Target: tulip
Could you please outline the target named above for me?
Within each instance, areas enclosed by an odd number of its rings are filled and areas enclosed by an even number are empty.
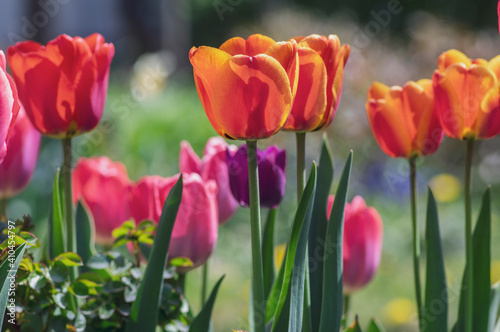
[[[275,146],[270,146],[264,151],[257,149],[258,176],[260,185],[259,191],[260,195],[260,205],[272,209],[279,205],[285,193],[286,177],[286,153],[285,149],[279,149]],[[229,171],[229,181],[232,194],[239,204],[247,207],[250,205],[249,190],[247,152],[247,146],[243,143],[236,152],[227,151],[227,164]]]
[[[337,109],[341,94],[344,68],[350,54],[350,45],[340,45],[340,40],[336,35],[322,36],[313,34],[309,36],[292,38],[298,43],[299,69],[299,78],[297,91],[291,112],[285,124],[284,129],[289,131],[304,132],[319,130],[325,128],[331,124]]]
[[[495,136],[500,133],[500,114],[499,110],[500,88],[498,81],[498,75],[500,75],[500,57],[496,57],[489,61],[482,59],[471,60],[464,54],[456,50],[450,50],[440,55],[438,59],[438,68],[433,75],[433,83],[438,117],[447,136],[459,139],[483,139]]]
[[[79,158],[72,175],[73,185],[73,203],[76,204],[80,199],[86,207],[87,206],[94,222],[96,235],[96,243],[109,244],[113,243],[112,231],[130,218],[129,203],[127,194],[130,189],[130,182],[124,165],[119,162],[114,162],[106,157],[94,157],[92,158]]]
[[[6,65],[5,54],[0,50],[0,162],[1,164],[7,152],[7,143],[13,130],[16,119],[20,109],[20,105],[18,99],[18,93],[12,77],[6,72]]]
[[[360,289],[370,282],[374,276],[379,266],[381,255],[382,247],[383,227],[382,220],[378,212],[372,207],[368,207],[361,196],[355,196],[351,203],[347,202],[345,208],[343,246],[343,276],[344,294],[349,295]],[[333,194],[328,201],[328,218],[329,218],[334,199]]]
[[[234,151],[236,146],[227,144],[221,137],[213,137],[208,140],[203,153],[203,157],[201,160],[194,152],[190,144],[186,141],[181,142],[180,159],[180,171],[183,173],[198,173],[204,181],[214,180],[217,185],[217,200],[219,221],[219,225],[225,223],[234,213],[238,206],[238,202],[234,198],[231,193],[229,183],[228,167],[226,161],[226,150]]]
[[[98,124],[103,112],[107,90],[110,64],[114,54],[114,46],[105,42],[103,37],[97,33],[84,38],[61,35],[44,46],[32,41],[21,42],[9,47],[7,55],[14,79],[19,90],[19,95],[28,116],[37,130],[45,135],[60,138],[69,138],[90,131]]]
[[[168,252],[169,259],[180,257],[188,258],[192,261],[193,266],[178,268],[178,271],[182,273],[204,264],[214,249],[216,244],[218,232],[218,222],[216,192],[216,183],[211,180],[205,183],[197,173],[183,174],[183,191],[181,203],[173,229]],[[145,176],[132,186],[130,198],[130,209],[131,215],[137,223],[146,220],[159,221],[164,203],[171,189],[177,181],[178,176],[167,178],[156,176]]]
[[[12,135],[7,145],[7,153],[2,164],[0,164],[0,199],[4,199],[12,197],[16,195],[24,189],[28,183],[35,169],[39,151],[41,136],[28,119],[23,109],[21,109],[17,117],[13,130]]]
[[[371,128],[378,143],[382,150],[391,157],[403,157],[407,159],[411,156],[423,156],[433,154],[437,149],[443,138],[443,132],[435,111],[432,81],[424,79],[417,82],[410,81],[402,88],[398,86],[389,87],[379,82],[374,82],[368,91],[368,100],[366,104],[367,113]]]
[[[295,41],[277,43],[269,37],[257,34],[249,36],[247,40],[237,37],[228,40],[218,49],[206,46],[194,47],[190,50],[189,56],[193,69],[195,81],[199,97],[206,113],[212,125],[219,135],[229,139],[252,140],[267,138],[278,132],[283,126],[289,115],[297,86],[298,76],[298,66],[297,45]]]

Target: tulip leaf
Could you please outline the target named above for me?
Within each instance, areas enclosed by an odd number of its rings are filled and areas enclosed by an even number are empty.
[[[288,248],[285,251],[284,258],[282,260],[280,268],[272,286],[271,291],[267,300],[266,313],[266,323],[270,322],[274,315],[278,304],[284,277],[285,270],[286,266],[286,259]]]
[[[279,297],[274,314],[274,319],[272,331],[301,331],[302,329],[305,262],[309,227],[312,214],[312,209],[316,184],[316,165],[313,163],[310,176],[299,203],[292,228],[286,254],[283,280]],[[273,306],[275,301],[274,297],[268,301],[268,307]],[[289,312],[288,321],[281,317],[282,314],[287,315]]]
[[[472,241],[473,261],[473,331],[487,331],[488,321],[489,321],[490,287],[491,237],[491,209],[490,188],[487,188],[482,198],[482,203],[477,222],[474,229]],[[466,286],[465,279],[467,266],[464,270],[462,282],[462,291],[460,296],[458,320],[452,332],[461,332],[465,331],[465,306]]]
[[[277,209],[270,209],[268,213],[268,217],[264,228],[262,248],[263,262],[264,286],[264,295],[267,300],[271,290],[275,277],[274,264],[274,228],[276,216]]]
[[[200,312],[195,318],[191,324],[188,332],[205,332],[210,330],[210,324],[211,316],[218,290],[222,282],[226,275],[223,275],[218,281],[214,287],[208,299],[203,306]]]
[[[490,332],[494,331],[495,323],[497,319],[499,311],[500,299],[500,282],[499,282],[492,286],[491,293],[491,297],[489,313],[489,317],[488,330],[486,330]]]
[[[77,205],[76,212],[76,233],[78,234],[77,239],[77,253],[81,258],[83,263],[86,264],[90,258],[96,254],[96,251],[94,241],[95,235],[94,224],[90,219],[86,210],[80,200]],[[85,265],[80,268],[81,273],[82,272],[89,270]]]
[[[63,216],[64,202],[62,192],[62,180],[60,176],[60,169],[58,168],[55,175],[53,186],[52,202],[49,213],[49,252],[49,257],[52,259],[58,255],[66,251],[64,223]]]
[[[26,242],[16,248],[13,255],[9,255],[8,258],[3,261],[0,266],[0,283],[1,287],[0,296],[0,311],[1,315],[0,324],[0,329],[1,331],[4,320],[5,313],[9,299],[9,291],[11,284],[11,278],[15,278],[19,265],[23,257],[27,244]]]
[[[370,321],[370,322],[366,331],[367,332],[385,332],[385,331],[381,324],[377,319],[373,318]]]
[[[128,323],[126,327],[126,331],[155,331],[158,319],[158,314],[162,291],[164,270],[167,262],[168,250],[172,232],[182,197],[183,186],[182,175],[178,180],[169,193],[163,207],[148,264],[143,279],[140,284],[136,299],[132,306]]]
[[[323,267],[322,263],[327,225],[327,204],[333,180],[334,169],[333,164],[333,160],[326,136],[324,134],[322,147],[319,160],[318,171],[318,178],[312,217],[309,233],[309,241],[308,245],[309,263],[310,286],[311,308],[310,306],[312,329],[314,331],[318,331],[321,311],[323,276]]]
[[[354,321],[344,332],[362,332],[362,331],[359,324],[358,318],[359,317],[355,316],[355,320]]]
[[[346,201],[353,154],[351,151],[344,167],[335,196],[326,232],[323,264],[323,293],[321,311],[320,326],[318,331],[323,332],[339,331],[341,326],[343,306],[343,254],[342,249],[344,221],[344,213]]]
[[[423,332],[440,332],[448,330],[447,324],[448,316],[448,302],[446,278],[439,226],[437,208],[435,200],[431,190],[429,188],[428,193],[427,218],[426,223],[426,233],[425,237],[426,247],[426,281],[425,298],[422,328]]]

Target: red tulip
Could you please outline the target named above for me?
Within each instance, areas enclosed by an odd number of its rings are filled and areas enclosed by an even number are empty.
[[[112,231],[130,218],[128,195],[130,188],[129,179],[124,165],[119,162],[114,162],[106,157],[94,157],[89,159],[83,158],[79,159],[75,167],[72,175],[73,187],[73,198],[75,205],[78,200],[82,200],[84,204],[88,207],[93,218],[96,232],[96,242],[106,244],[113,243]]]
[[[366,105],[367,113],[371,128],[378,144],[385,153],[392,157],[400,157],[409,158],[413,155],[430,155],[436,151],[442,141],[443,131],[436,115],[432,82],[424,79],[417,82],[410,81],[403,87],[396,86],[390,87],[378,82],[374,82],[368,91],[368,99]]]
[[[214,181],[204,182],[198,174],[197,173],[183,174],[183,191],[181,203],[173,229],[168,253],[169,259],[180,257],[188,258],[193,262],[193,266],[179,269],[183,272],[204,264],[214,249],[216,244],[218,232],[218,222],[216,192],[216,185]],[[146,176],[140,179],[132,188],[130,199],[130,213],[137,223],[144,220],[159,221],[164,203],[171,189],[178,179],[178,175],[170,178],[165,178],[158,176]]]
[[[382,247],[383,226],[381,218],[378,212],[372,207],[367,207],[365,202],[361,196],[355,196],[351,203],[346,203],[345,212],[345,219],[343,243],[343,281],[345,294],[350,294],[365,286],[372,279],[378,268],[380,262]],[[330,195],[328,203],[328,216],[329,216],[333,205],[334,197]]]
[[[350,54],[350,45],[340,45],[340,39],[335,35],[325,36],[312,35],[305,37],[295,37],[299,47],[298,53],[299,57],[299,78],[297,91],[291,112],[284,127],[286,131],[305,132],[319,130],[327,127],[332,122],[337,109],[341,94],[344,68]]]
[[[114,54],[114,46],[105,42],[103,37],[97,33],[85,38],[61,35],[44,46],[32,41],[21,42],[9,47],[7,55],[14,79],[18,87],[20,98],[32,123],[42,134],[54,137],[63,138],[72,137],[90,131],[98,124],[103,112],[108,84],[109,67]]]
[[[189,56],[193,69],[198,94],[207,115],[214,129],[223,137],[231,139],[250,140],[267,138],[278,132],[283,126],[290,112],[297,85],[298,71],[297,45],[295,41],[278,43],[268,37],[256,34],[250,36],[247,40],[237,37],[228,40],[218,49],[206,46],[194,47],[190,50]]]
[[[6,67],[5,54],[0,50],[0,164],[3,160],[7,152],[7,143],[12,132],[18,112],[19,112],[20,108],[16,86],[10,75],[6,71]]]
[[[0,199],[12,197],[22,191],[28,183],[35,169],[38,157],[41,136],[28,119],[23,109],[21,109],[16,120],[11,137],[7,145],[7,153],[0,167]]]
[[[198,173],[204,181],[214,180],[217,185],[217,197],[219,224],[225,223],[234,213],[238,207],[238,203],[234,198],[230,191],[228,169],[226,161],[226,150],[235,151],[237,146],[227,144],[221,137],[213,137],[208,140],[204,150],[202,160],[195,154],[189,142],[185,141],[181,142],[180,158],[179,159],[181,173]]]

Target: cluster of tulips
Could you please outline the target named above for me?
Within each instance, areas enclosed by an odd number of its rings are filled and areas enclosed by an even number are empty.
[[[82,247],[74,212],[79,200],[87,210],[95,230],[94,240],[105,247],[113,244],[121,225],[131,220],[137,224],[149,219],[157,224],[155,240],[142,266],[145,272],[125,328],[131,332],[138,327],[153,331],[158,323],[158,305],[163,282],[164,267],[175,259],[179,280],[189,270],[204,265],[203,309],[191,323],[190,331],[209,331],[210,314],[221,279],[207,298],[207,261],[217,242],[218,227],[231,219],[238,206],[250,207],[252,274],[250,324],[252,331],[338,331],[345,328],[349,296],[369,282],[378,268],[382,246],[382,221],[375,208],[367,207],[362,197],[357,196],[348,204],[347,195],[352,156],[351,151],[334,196],[330,195],[333,176],[333,161],[325,139],[318,165],[314,161],[306,177],[306,133],[324,129],[332,123],[340,100],[344,67],[350,55],[350,46],[341,44],[337,36],[310,35],[279,43],[263,35],[229,39],[218,48],[204,46],[191,48],[189,55],[200,100],[210,122],[222,138],[247,142],[237,147],[218,137],[209,140],[200,159],[187,142],[182,142],[179,159],[180,173],[171,177],[147,176],[131,182],[124,165],[104,157],[82,158],[72,165],[71,139],[96,127],[103,113],[114,46],[97,33],[86,38],[62,35],[44,46],[30,41],[16,44],[8,49],[7,58],[13,77],[7,74],[5,56],[0,52],[0,138],[1,142],[0,197],[3,201],[19,192],[28,182],[36,163],[41,134],[63,140],[63,164],[56,178],[51,224],[52,240],[59,243],[53,255],[69,252],[80,253]],[[415,285],[419,324],[422,331],[448,331],[446,281],[435,203],[430,192],[426,228],[426,287],[424,301],[420,277],[420,245],[417,218],[416,172],[417,158],[435,153],[444,135],[467,141],[465,207],[466,265],[457,331],[488,331],[497,314],[490,314],[490,282],[483,282],[490,269],[490,247],[488,230],[491,226],[489,191],[485,194],[475,232],[487,237],[472,240],[471,171],[474,140],[495,137],[500,131],[500,56],[488,61],[481,59],[472,60],[458,51],[452,50],[441,54],[433,79],[407,83],[403,88],[374,83],[368,91],[367,114],[375,137],[382,150],[390,156],[407,158],[410,166]],[[282,130],[294,132],[297,144],[297,208],[280,271],[274,271],[274,221],[286,187],[286,152],[273,145],[261,152],[256,141],[270,137]],[[68,283],[82,278],[78,269],[69,268]],[[269,215],[263,228],[260,207],[269,208]],[[381,327],[373,320],[369,331],[382,331]],[[348,331],[360,331],[356,318]],[[135,246],[137,265],[141,264],[139,249]],[[446,309],[434,310],[437,302]],[[64,225],[57,225],[58,213]],[[22,258],[25,247],[17,253]]]

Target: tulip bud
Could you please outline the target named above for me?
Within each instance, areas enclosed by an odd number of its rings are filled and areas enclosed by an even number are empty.
[[[10,75],[6,71],[6,65],[5,54],[0,50],[0,129],[0,163],[2,163],[7,151],[7,143],[12,132],[20,107],[17,90],[13,80]]]

